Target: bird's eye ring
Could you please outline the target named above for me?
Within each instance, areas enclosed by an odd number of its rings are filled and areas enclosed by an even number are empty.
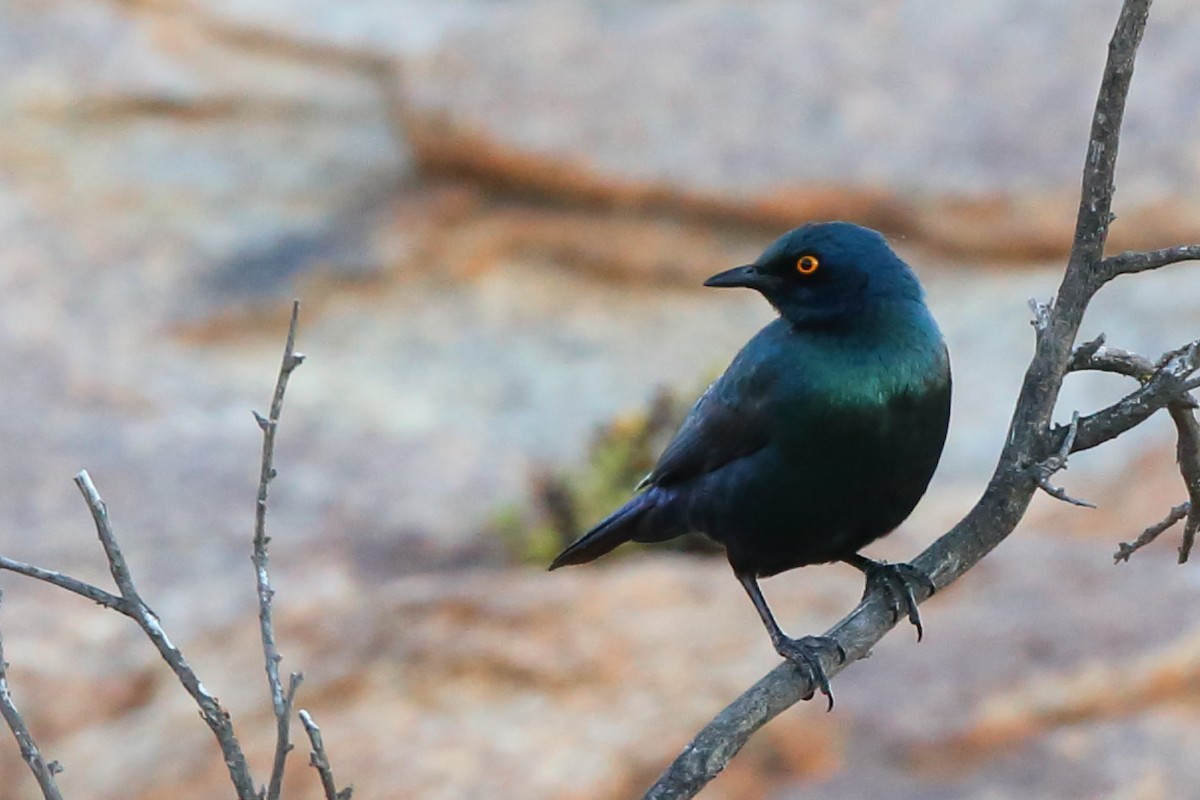
[[[814,255],[804,255],[797,260],[796,267],[797,271],[802,275],[810,275],[816,272],[819,266],[819,261]]]

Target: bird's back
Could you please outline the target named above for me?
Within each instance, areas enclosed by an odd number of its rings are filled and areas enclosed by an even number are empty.
[[[735,569],[766,576],[797,566],[843,558],[896,527],[910,512],[926,489],[940,456],[948,423],[950,388],[949,361],[939,332],[922,304],[909,304],[850,331],[801,331],[778,319],[755,336],[698,403],[662,460],[669,461],[675,449],[698,450],[715,462],[717,452],[732,456],[706,470],[697,463],[689,475],[659,467],[651,476],[652,491],[659,494],[662,521],[703,532],[725,544]],[[707,421],[712,417],[729,419],[715,426]]]
[[[777,239],[754,263],[712,276],[706,286],[755,288],[781,315],[749,341],[723,375],[701,397],[632,499],[561,553],[551,568],[592,560],[626,541],[662,541],[690,531],[700,531],[725,544],[734,571],[743,576],[769,575],[801,565],[848,558],[860,548],[899,525],[924,493],[942,452],[949,417],[950,369],[944,341],[926,306],[919,280],[879,234],[845,222],[806,224]]]

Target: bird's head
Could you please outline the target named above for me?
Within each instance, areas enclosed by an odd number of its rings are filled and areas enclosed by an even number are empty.
[[[714,275],[704,283],[711,287],[748,287],[759,291],[789,322],[798,327],[811,327],[835,323],[859,316],[874,303],[908,300],[919,303],[923,301],[923,291],[913,272],[890,248],[882,235],[875,231],[847,222],[809,223],[786,233],[769,246],[755,262]]]

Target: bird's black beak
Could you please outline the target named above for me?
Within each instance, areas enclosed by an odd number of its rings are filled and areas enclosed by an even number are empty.
[[[720,288],[743,287],[761,289],[765,283],[765,277],[755,265],[745,265],[721,272],[709,278],[704,282],[704,286]]]

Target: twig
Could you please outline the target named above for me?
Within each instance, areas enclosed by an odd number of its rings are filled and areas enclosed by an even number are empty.
[[[1032,466],[1031,471],[1041,489],[1056,499],[1081,507],[1096,509],[1096,504],[1070,496],[1063,488],[1050,484],[1050,477],[1059,471],[1067,469],[1068,457],[1072,450],[1077,434],[1080,418],[1079,411],[1075,411],[1061,446],[1055,454]]]
[[[1189,496],[1189,506],[1178,560],[1181,564],[1187,561],[1197,533],[1200,528],[1200,425],[1191,409],[1181,404],[1173,404],[1168,407],[1168,411],[1176,427],[1177,433],[1177,462]]]
[[[1027,469],[1031,456],[1042,459],[1061,448],[1062,442],[1046,435],[1083,315],[1092,296],[1110,276],[1099,267],[1111,217],[1113,178],[1120,127],[1134,62],[1149,10],[1149,0],[1125,0],[1114,32],[1092,122],[1073,246],[1061,285],[1045,315],[1035,304],[1035,326],[1039,329],[1033,359],[1026,373],[1006,442],[995,471],[983,495],[965,518],[915,559],[912,565],[930,575],[939,590],[966,572],[1010,534],[1024,514],[1038,485]],[[718,774],[758,728],[814,690],[810,679],[786,663],[775,668],[708,724],[647,792],[646,798],[661,800],[692,797]],[[826,634],[842,645],[848,657],[843,664],[831,656],[821,661],[829,677],[865,654],[896,623],[882,592],[874,591]],[[1178,385],[1163,386],[1165,377],[1148,393],[1153,378],[1136,399],[1087,424],[1088,418],[1080,419],[1071,451],[1093,445],[1124,432],[1132,411],[1125,406],[1168,402],[1180,393]],[[929,590],[919,587],[917,601],[925,600]]]
[[[1200,367],[1200,339],[1183,347],[1169,352],[1159,359],[1158,365],[1140,387],[1116,403],[1080,419],[1072,453],[1092,448],[1118,436],[1142,422],[1154,413],[1173,403],[1192,404],[1186,394],[1191,386],[1189,379]]]
[[[280,676],[279,665],[282,658],[278,650],[273,629],[272,599],[274,594],[269,575],[268,537],[266,531],[268,488],[277,473],[273,466],[275,438],[288,381],[292,372],[304,361],[304,355],[294,352],[299,306],[299,300],[293,302],[286,342],[268,417],[253,413],[263,435],[260,475],[256,503],[252,561],[256,574],[261,638],[264,652],[266,674],[277,724],[277,739],[272,771],[266,796],[267,800],[279,800],[286,758],[292,747],[289,740],[290,721],[295,693],[302,679],[298,673],[293,673],[286,693]]]
[[[1186,245],[1145,252],[1127,251],[1107,258],[1102,261],[1102,268],[1111,276],[1136,273],[1155,269],[1183,261],[1200,260],[1200,245]]]
[[[115,609],[137,622],[200,709],[201,715],[217,739],[239,800],[257,800],[257,794],[245,757],[235,734],[229,714],[204,687],[180,650],[171,642],[156,615],[141,598],[113,533],[106,507],[87,472],[83,469],[74,479],[90,510],[112,574],[121,592],[123,603]]]
[[[78,473],[74,479],[89,508],[119,596],[66,575],[0,556],[0,569],[26,575],[79,595],[135,620],[200,708],[201,715],[217,739],[239,800],[279,800],[287,754],[293,749],[289,742],[289,722],[302,675],[293,672],[285,693],[279,674],[279,655],[274,638],[271,605],[273,593],[268,575],[268,538],[265,532],[268,484],[277,475],[273,466],[274,443],[287,382],[292,371],[303,362],[304,356],[293,351],[299,304],[295,301],[280,370],[268,418],[254,414],[264,434],[252,558],[256,570],[260,623],[266,668],[277,724],[277,744],[269,786],[263,793],[257,792],[230,718],[217,699],[205,689],[179,649],[170,641],[155,613],[141,597],[113,531],[106,506],[86,470]],[[0,662],[0,704],[11,705]],[[21,731],[8,720],[22,745],[22,753],[29,759]]]
[[[294,707],[295,697],[298,689],[303,680],[303,673],[294,672],[289,675],[289,681],[284,700],[285,713],[276,716],[276,745],[274,754],[272,770],[266,796],[278,798],[281,792],[283,775],[287,757],[294,748],[290,741],[290,725],[291,711]]]
[[[1117,374],[1132,378],[1143,383],[1151,378],[1156,370],[1155,364],[1143,356],[1117,348],[1106,346],[1102,335],[1096,339],[1076,348],[1067,367],[1068,372],[1087,371],[1096,371]]]
[[[17,741],[22,758],[26,762],[35,778],[46,800],[62,800],[62,796],[56,784],[55,775],[63,770],[57,761],[46,762],[13,700],[7,682],[7,664],[5,659],[2,635],[0,637],[0,713]],[[0,590],[0,601],[4,591]]]
[[[1128,562],[1133,553],[1154,541],[1161,534],[1190,514],[1190,503],[1186,502],[1172,508],[1164,519],[1145,529],[1134,542],[1130,543],[1123,542],[1118,545],[1118,550],[1114,555],[1114,563]]]
[[[1030,323],[1034,328],[1037,336],[1042,337],[1048,329],[1050,321],[1051,306],[1040,301],[1035,298],[1029,298],[1028,302],[1032,315]]]
[[[1073,371],[1084,367],[1079,366],[1081,362],[1085,362],[1095,356],[1106,343],[1106,335],[1102,332],[1096,338],[1074,348],[1067,369],[1069,371]]]
[[[7,570],[45,582],[88,599],[104,607],[111,608],[127,616],[131,616],[128,604],[123,598],[92,585],[55,571],[45,569],[19,561],[0,556],[0,570]]]
[[[351,800],[353,787],[349,786],[341,791],[337,790],[332,771],[324,746],[323,739],[320,730],[307,710],[301,709],[299,713],[299,717],[311,743],[310,765],[316,769],[319,774],[326,800]]]

